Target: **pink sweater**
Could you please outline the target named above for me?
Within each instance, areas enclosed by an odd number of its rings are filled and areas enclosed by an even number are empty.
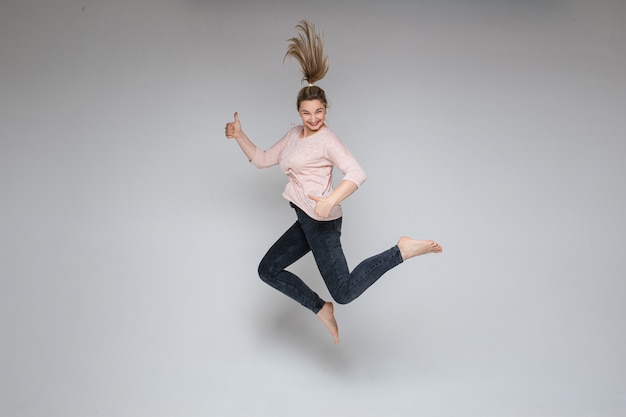
[[[307,197],[310,195],[323,197],[329,195],[333,190],[332,172],[335,165],[344,175],[343,179],[352,181],[359,187],[366,181],[366,174],[356,160],[335,134],[327,127],[308,137],[300,138],[303,126],[296,126],[288,131],[283,138],[268,149],[263,151],[258,148],[254,157],[251,162],[256,168],[266,168],[279,164],[283,172],[287,175],[289,180],[283,192],[283,197],[297,206],[315,220],[333,220],[342,216],[342,210],[340,205],[334,207],[328,218],[322,218],[315,214],[316,202]]]

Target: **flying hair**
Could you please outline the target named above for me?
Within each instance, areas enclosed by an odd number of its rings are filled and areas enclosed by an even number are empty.
[[[303,76],[302,81],[306,81],[309,85],[313,85],[318,81],[324,78],[329,69],[328,58],[323,52],[324,41],[322,36],[316,32],[314,25],[305,20],[301,20],[295,27],[299,30],[298,36],[288,40],[289,44],[284,60],[290,57],[296,59],[300,65]]]

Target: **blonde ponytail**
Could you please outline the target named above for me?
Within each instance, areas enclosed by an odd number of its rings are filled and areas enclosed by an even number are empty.
[[[314,25],[303,19],[296,27],[300,32],[299,36],[287,40],[290,42],[284,60],[288,57],[294,58],[299,62],[303,76],[302,81],[306,81],[308,84],[312,85],[321,80],[326,74],[329,68],[328,61],[328,57],[324,55],[323,48],[324,44],[323,37],[316,32]]]
[[[297,107],[299,108],[302,101],[318,99],[326,106],[328,106],[324,90],[314,84],[324,78],[329,69],[328,58],[324,53],[323,49],[324,43],[323,38],[320,34],[316,32],[314,25],[305,20],[301,20],[296,27],[300,33],[295,37],[288,40],[289,44],[284,60],[289,57],[297,60],[300,65],[303,76],[302,81],[306,81],[308,85],[300,90],[297,100]]]

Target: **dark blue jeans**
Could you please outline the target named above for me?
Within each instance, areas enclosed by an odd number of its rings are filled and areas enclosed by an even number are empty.
[[[319,312],[326,302],[321,298],[297,276],[285,269],[311,251],[321,274],[332,297],[339,304],[349,303],[358,297],[387,271],[403,262],[398,245],[365,260],[350,272],[340,242],[342,219],[327,221],[318,221],[311,218],[295,205],[291,204],[296,212],[298,220],[287,230],[269,250],[262,260],[258,269],[259,275],[263,281],[301,304],[315,313]]]

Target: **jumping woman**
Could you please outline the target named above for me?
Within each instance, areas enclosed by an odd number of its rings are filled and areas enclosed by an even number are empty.
[[[310,22],[302,21],[295,27],[299,32],[298,36],[290,39],[285,59],[291,57],[298,61],[307,85],[300,90],[297,97],[297,108],[302,124],[292,128],[277,142],[265,151],[257,147],[243,131],[238,114],[234,113],[234,121],[226,124],[225,133],[227,138],[234,139],[252,164],[259,169],[278,165],[289,179],[282,195],[294,210],[297,220],[275,243],[260,262],[258,273],[262,280],[315,313],[332,335],[335,343],[339,344],[339,333],[332,302],[325,301],[297,276],[285,269],[311,251],[319,271],[333,299],[340,304],[346,304],[356,299],[386,272],[410,258],[425,254],[442,252],[442,246],[431,240],[416,240],[402,235],[394,246],[363,261],[350,272],[341,245],[342,209],[340,203],[357,190],[366,181],[366,175],[357,161],[332,130],[326,126],[325,120],[328,104],[324,90],[314,84],[325,77],[328,70],[328,60],[323,51],[323,40]],[[342,180],[334,189],[332,181],[332,171],[335,166],[344,174]]]

